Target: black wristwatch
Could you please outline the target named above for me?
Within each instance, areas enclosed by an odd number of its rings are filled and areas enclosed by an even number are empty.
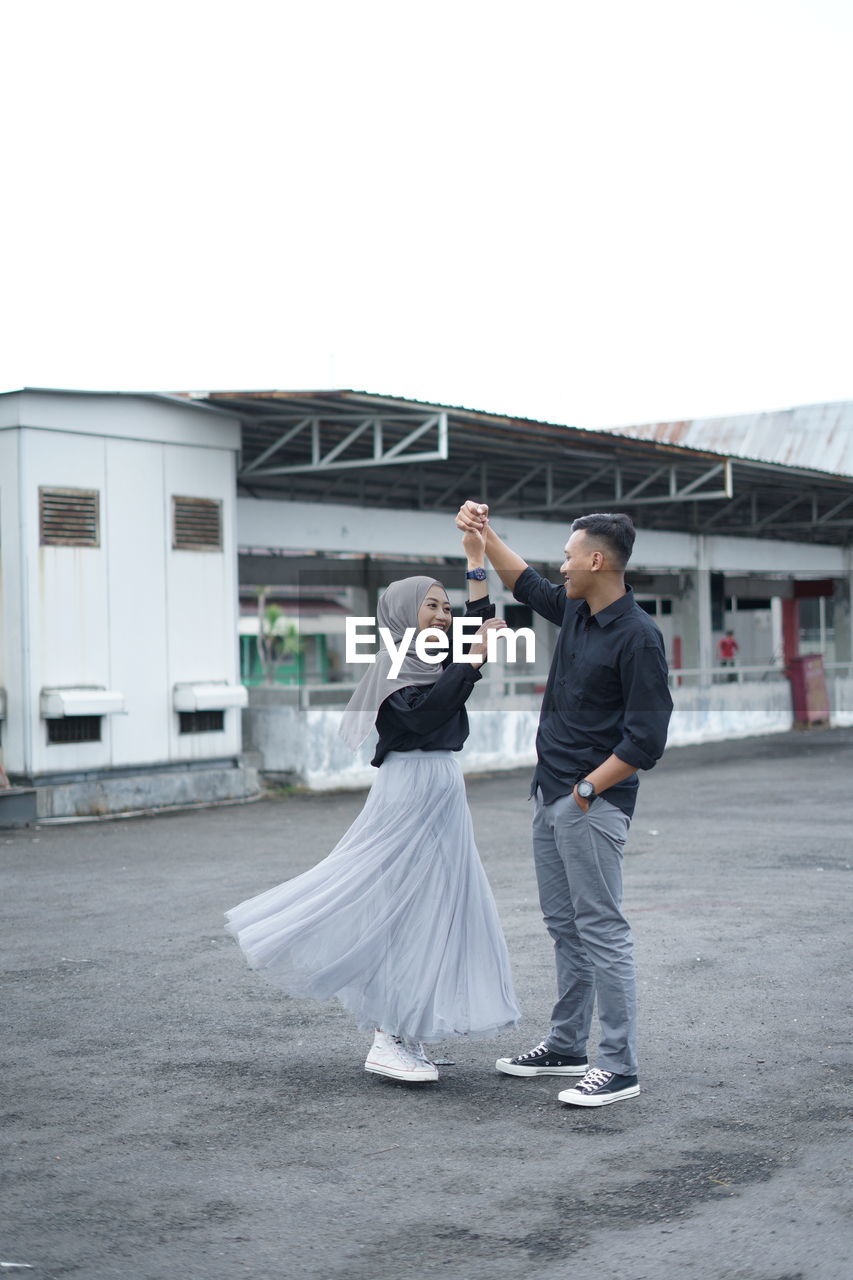
[[[581,798],[590,802],[595,799],[597,794],[594,785],[588,779],[583,779],[577,785],[577,793]]]
[[[472,570],[466,570],[466,579],[472,579],[478,581],[485,581],[487,578],[487,572],[484,567],[479,567]]]

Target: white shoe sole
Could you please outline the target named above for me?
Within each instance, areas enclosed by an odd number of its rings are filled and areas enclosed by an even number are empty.
[[[533,1066],[529,1067],[513,1064],[509,1058],[501,1058],[496,1061],[495,1067],[497,1072],[513,1076],[526,1077],[546,1076],[581,1077],[585,1075],[588,1070],[588,1062],[582,1065],[561,1067],[550,1067],[542,1068]]]
[[[585,1096],[574,1089],[564,1090],[557,1095],[560,1102],[571,1105],[583,1107],[596,1107],[606,1105],[620,1100],[638,1096],[640,1092],[640,1085],[635,1085],[615,1093]]]
[[[411,1083],[421,1083],[436,1082],[438,1078],[438,1071],[425,1069],[405,1070],[401,1068],[396,1068],[373,1062],[369,1059],[364,1064],[364,1071],[399,1081]]]

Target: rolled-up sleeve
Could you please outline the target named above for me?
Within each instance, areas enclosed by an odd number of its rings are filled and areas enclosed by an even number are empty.
[[[496,616],[496,608],[488,595],[476,600],[467,600],[465,604],[465,617],[479,617],[485,620],[492,618]]]
[[[647,770],[652,769],[664,752],[673,704],[668,685],[667,665],[662,645],[648,644],[632,648],[625,653],[620,662],[620,675],[624,705],[623,736],[613,752],[621,760],[637,769]]]
[[[552,584],[545,579],[529,565],[519,576],[513,589],[513,594],[516,600],[531,607],[534,611],[557,625],[562,623],[565,611],[566,596],[564,587]]]

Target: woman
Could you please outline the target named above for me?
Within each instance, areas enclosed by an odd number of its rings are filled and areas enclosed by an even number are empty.
[[[413,638],[396,678],[389,678],[391,658],[384,648],[369,667],[344,712],[340,734],[355,751],[375,725],[380,737],[371,763],[380,770],[360,814],[332,852],[314,868],[226,912],[229,928],[251,966],[293,995],[339,999],[363,1029],[376,1032],[364,1066],[366,1071],[406,1082],[436,1081],[439,1073],[422,1046],[455,1035],[493,1036],[519,1022],[505,942],[491,892],[475,844],[462,773],[456,756],[469,733],[465,703],[480,675],[488,629],[504,625],[492,617],[481,626],[469,651],[472,662],[429,664],[416,657]],[[451,630],[451,611],[444,586],[426,577],[413,577],[390,584],[377,606],[378,625],[388,627],[398,646],[407,628]],[[466,613],[484,617],[495,614],[481,582],[472,579]],[[463,541],[471,564],[482,559],[483,537],[467,533]]]

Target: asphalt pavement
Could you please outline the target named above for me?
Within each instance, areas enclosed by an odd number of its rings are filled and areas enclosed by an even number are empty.
[[[554,984],[550,944],[540,920],[531,865],[526,771],[467,781],[477,840],[501,910],[525,1021],[509,1040],[447,1042],[437,1052],[455,1060],[435,1086],[403,1086],[363,1073],[367,1041],[338,1006],[292,1000],[251,973],[222,926],[223,909],[305,869],[331,849],[363,804],[363,794],[282,795],[253,804],[136,819],[1,831],[3,1012],[3,1184],[0,1206],[0,1271],[36,1279],[159,1280],[246,1276],[308,1280],[520,1280],[841,1280],[851,1274],[850,934],[852,729],[835,729],[673,750],[643,781],[625,860],[625,907],[635,931],[641,999],[641,1096],[590,1112],[559,1105],[560,1080],[507,1078],[494,1073],[495,1057],[532,1048],[546,1032]]]

